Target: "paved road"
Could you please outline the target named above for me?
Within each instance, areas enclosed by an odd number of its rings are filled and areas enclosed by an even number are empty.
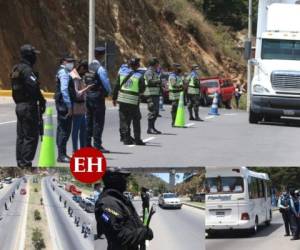
[[[183,206],[181,210],[168,210],[157,207],[157,211],[152,220],[150,225],[154,232],[154,238],[147,249],[152,250],[170,249],[175,250],[204,250],[204,211],[194,208]],[[95,250],[106,250],[106,240],[105,239],[101,240],[97,240]],[[142,213],[141,201],[132,201],[137,210],[139,214],[143,214]]]
[[[0,250],[13,250],[22,249],[21,244],[24,244],[24,238],[21,237],[26,233],[22,232],[24,228],[24,217],[26,220],[25,208],[28,194],[24,195],[20,195],[20,188],[26,188],[27,184],[19,179],[14,179],[13,183],[9,184],[3,184],[6,186],[0,190],[0,215],[2,218],[0,221]],[[15,189],[15,196],[12,200],[12,202],[9,201],[9,198]],[[4,208],[5,201],[8,206],[7,212]],[[19,189],[16,188],[20,183]]]
[[[255,166],[259,165],[278,166],[295,166],[300,165],[300,156],[298,150],[300,143],[299,123],[291,125],[275,124],[270,124],[250,125],[248,122],[248,116],[246,112],[233,110],[220,110],[221,115],[217,117],[207,116],[208,108],[201,108],[200,115],[207,120],[203,123],[195,122],[194,123],[186,122],[192,127],[186,128],[171,128],[170,123],[170,106],[165,106],[167,111],[161,112],[162,116],[157,123],[157,127],[165,133],[161,135],[150,136],[146,134],[147,112],[146,106],[143,104],[141,108],[143,118],[142,121],[143,139],[148,140],[148,146],[143,147],[139,146],[124,146],[119,141],[119,129],[118,110],[109,104],[107,107],[106,121],[103,140],[104,146],[111,150],[112,154],[107,154],[108,165],[112,166],[139,167],[161,167],[214,166],[238,166],[242,165]],[[4,166],[13,166],[16,164],[14,159],[16,130],[14,110],[13,104],[1,104],[0,107],[1,120],[0,125],[0,164]],[[72,152],[70,140],[68,152]],[[35,164],[37,164],[38,155],[35,160]]]
[[[210,239],[206,239],[206,250],[214,250],[218,249],[227,250],[267,250],[265,249],[280,250],[286,249],[291,250],[300,250],[300,241],[291,241],[290,238],[292,237],[285,237],[283,236],[285,232],[280,213],[275,211],[271,226],[261,228],[257,234],[253,236],[242,235],[238,233],[224,234],[216,238]]]
[[[52,190],[52,182],[50,177],[42,179],[44,201],[48,218],[49,225],[51,237],[53,241],[54,248],[64,250],[90,250],[94,249],[94,245],[90,235],[88,238],[84,238],[81,233],[80,228],[75,226],[74,221],[74,217],[70,218],[67,212],[67,209],[64,208],[62,202],[59,202],[58,188],[55,188],[55,191]],[[79,210],[74,210],[74,215],[79,213]],[[62,193],[63,201],[66,197]],[[81,214],[81,223],[84,217]]]

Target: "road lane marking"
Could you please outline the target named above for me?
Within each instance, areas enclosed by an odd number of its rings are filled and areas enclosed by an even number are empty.
[[[223,115],[227,116],[234,116],[238,114],[236,113],[230,113],[226,114]]]
[[[203,119],[207,120],[215,118],[217,116],[210,115],[208,116],[207,116]]]
[[[145,143],[155,139],[157,137],[150,137],[143,140],[144,143],[145,141]],[[137,145],[133,144],[132,145],[128,145],[128,147],[134,147]]]
[[[196,124],[194,123],[189,123],[184,126],[186,127],[191,127]]]
[[[14,121],[1,122],[0,125],[11,124],[12,123],[16,123],[18,121],[16,120],[12,120]]]

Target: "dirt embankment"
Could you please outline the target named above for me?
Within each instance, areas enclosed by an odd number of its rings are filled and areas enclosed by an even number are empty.
[[[215,34],[214,27],[206,22],[199,11],[195,10],[190,4],[183,0],[184,5],[180,6],[174,5],[181,1],[156,0],[104,0],[96,2],[96,40],[100,42],[105,40],[114,41],[118,47],[115,67],[109,71],[113,78],[116,74],[116,70],[123,60],[133,55],[141,57],[144,64],[150,56],[156,56],[161,59],[163,66],[167,67],[174,62],[182,63],[187,71],[191,64],[196,62],[200,64],[203,72],[207,74],[223,74],[241,78],[245,74],[245,69],[240,60],[231,58],[227,51],[233,49],[219,44],[224,42],[220,35]],[[77,58],[86,58],[88,46],[88,0],[46,0],[42,1],[36,0],[0,1],[0,49],[1,53],[0,70],[0,88],[9,89],[9,73],[13,64],[18,61],[20,44],[31,43],[41,51],[36,69],[40,72],[40,78],[43,90],[54,90],[55,82],[55,72],[58,66],[60,55],[67,51],[75,54]]]

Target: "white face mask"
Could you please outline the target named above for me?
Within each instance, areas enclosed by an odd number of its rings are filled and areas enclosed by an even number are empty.
[[[65,66],[68,71],[72,71],[74,67],[74,63],[67,63]]]

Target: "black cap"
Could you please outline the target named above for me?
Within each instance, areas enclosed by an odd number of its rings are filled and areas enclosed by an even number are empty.
[[[25,44],[21,46],[20,49],[21,55],[35,54],[39,54],[40,52],[41,51],[34,49],[36,48],[29,44]]]
[[[181,68],[181,64],[177,63],[173,63],[172,67],[173,66],[175,68]]]
[[[140,58],[131,58],[128,63],[130,66],[135,66],[139,67],[140,65]]]
[[[105,53],[106,50],[105,47],[99,46],[97,47],[95,47],[95,52],[101,53]]]
[[[72,62],[76,61],[73,55],[66,53],[67,54],[63,54],[63,56],[61,58],[62,61]]]
[[[153,65],[159,64],[159,62],[158,58],[154,57],[149,60],[149,65],[151,66],[155,66]]]

